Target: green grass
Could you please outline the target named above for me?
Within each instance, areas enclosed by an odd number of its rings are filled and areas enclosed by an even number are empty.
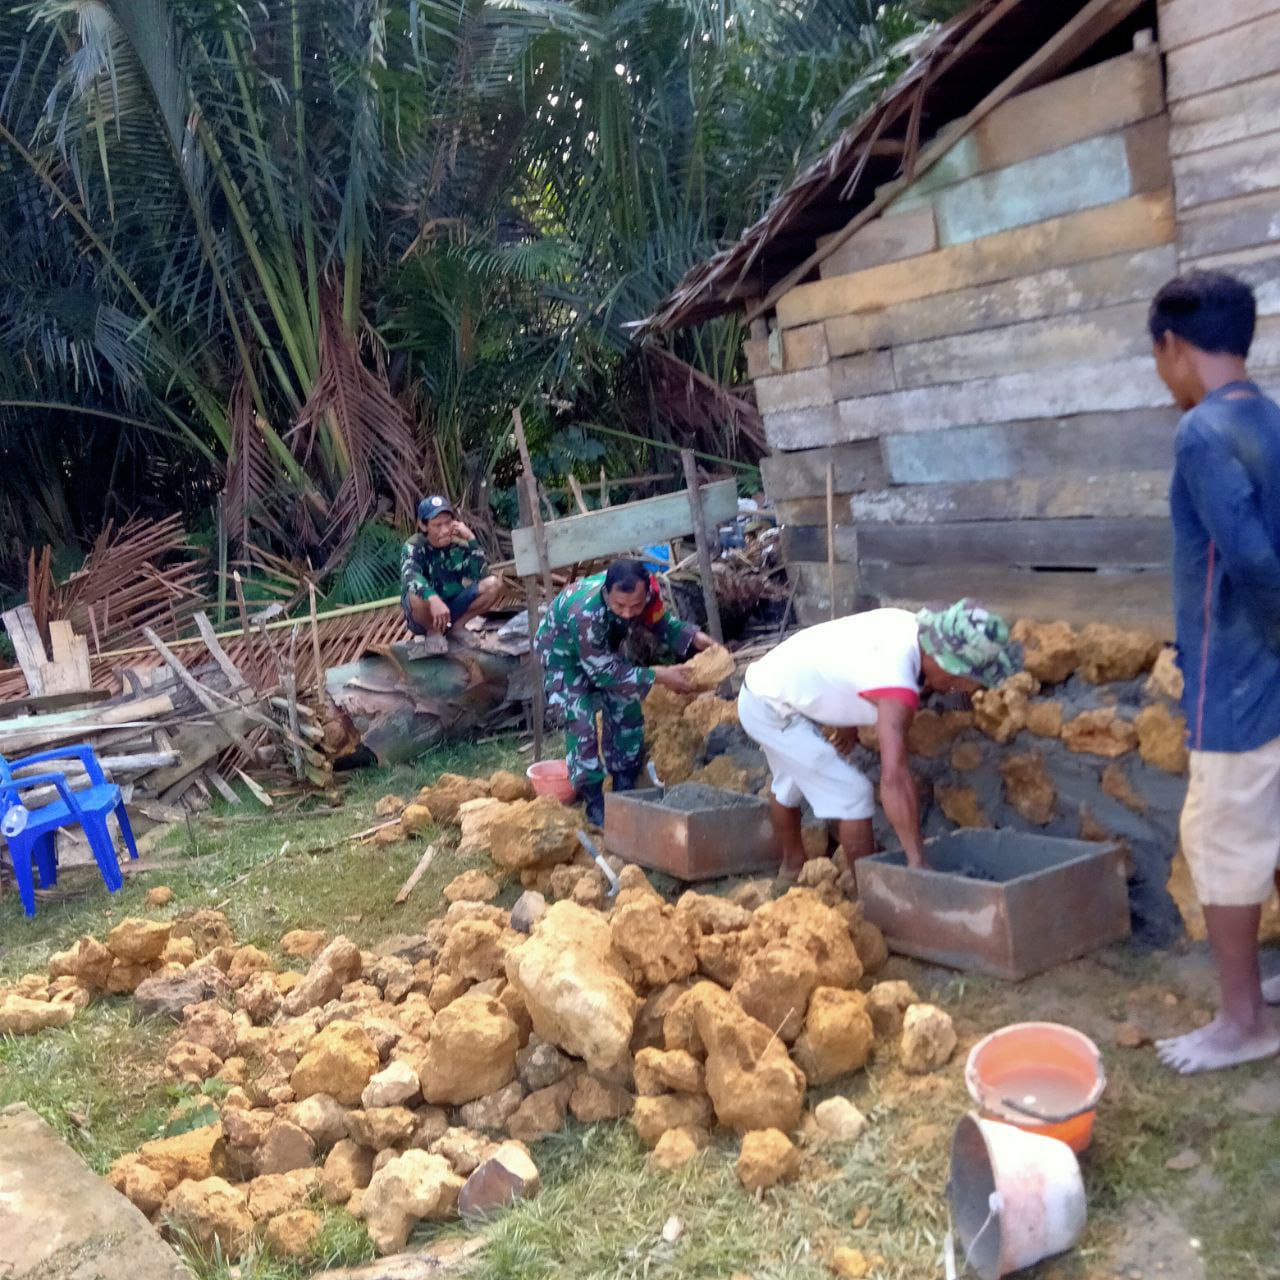
[[[947,1148],[954,1122],[969,1106],[959,1065],[975,1038],[1009,1021],[1046,1017],[1078,1025],[1101,1043],[1110,1079],[1093,1145],[1083,1161],[1091,1217],[1076,1251],[1025,1274],[1035,1280],[1088,1280],[1113,1274],[1109,1262],[1131,1206],[1144,1198],[1169,1206],[1187,1233],[1200,1239],[1208,1276],[1253,1280],[1280,1278],[1280,1117],[1248,1116],[1233,1105],[1240,1087],[1277,1071],[1273,1062],[1218,1078],[1179,1079],[1162,1070],[1150,1050],[1115,1050],[1108,1036],[1114,1023],[1138,1016],[1163,1032],[1180,1026],[1204,996],[1183,991],[1175,1009],[1161,1004],[1162,994],[1180,983],[1169,956],[1118,947],[1015,987],[893,960],[891,970],[954,1014],[963,1044],[950,1070],[923,1078],[905,1077],[888,1055],[841,1087],[872,1119],[868,1132],[852,1147],[808,1151],[801,1182],[748,1198],[735,1180],[736,1141],[726,1134],[676,1176],[655,1172],[628,1125],[573,1127],[535,1147],[543,1194],[478,1228],[488,1243],[464,1273],[478,1280],[728,1280],[737,1273],[759,1280],[819,1280],[838,1244],[862,1248],[879,1280],[915,1280],[937,1274],[946,1217]],[[422,853],[421,840],[386,848],[350,845],[343,838],[370,825],[376,798],[391,791],[407,797],[442,771],[477,773],[523,765],[509,742],[440,750],[417,767],[353,776],[341,811],[317,816],[220,808],[173,837],[153,858],[169,864],[109,897],[88,870],[67,873],[71,897],[41,903],[35,921],[24,920],[11,894],[0,905],[0,982],[43,967],[50,953],[143,909],[146,888],[168,883],[176,894],[167,916],[189,906],[225,909],[239,939],[272,951],[290,927],[319,927],[369,945],[393,933],[417,933],[442,907],[440,888],[467,865],[455,856],[453,833],[428,832],[439,853],[407,905],[395,907],[393,896]],[[162,1062],[169,1027],[133,1023],[128,1000],[102,1000],[65,1030],[0,1041],[0,1105],[21,1100],[37,1107],[99,1171],[143,1141],[197,1121],[205,1100],[163,1082]],[[200,1280],[299,1280],[321,1265],[351,1264],[371,1256],[368,1236],[350,1216],[328,1211],[321,1249],[312,1264],[285,1262],[258,1252],[236,1262],[192,1258]],[[1166,1170],[1165,1161],[1187,1146],[1201,1155],[1203,1177]],[[419,1230],[419,1244],[472,1230],[451,1224]],[[662,1225],[674,1214],[685,1227],[675,1244],[662,1242]]]

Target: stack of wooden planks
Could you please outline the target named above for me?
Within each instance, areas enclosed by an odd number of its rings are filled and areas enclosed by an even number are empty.
[[[68,665],[49,660],[31,610],[25,606],[4,616],[28,684],[28,691],[0,705],[0,754],[11,760],[68,746],[90,744],[111,780],[120,785],[137,836],[168,826],[208,804],[214,792],[238,805],[246,792],[269,807],[276,792],[329,787],[333,768],[326,752],[326,707],[299,695],[296,631],[288,645],[278,645],[265,635],[258,637],[260,665],[251,679],[229,655],[203,612],[194,613],[202,656],[189,652],[182,659],[150,626],[142,628],[158,663],[120,668],[123,691],[111,697],[90,687],[87,650],[75,649],[78,688],[52,688],[48,676]],[[70,758],[34,767],[36,771],[63,770],[74,790],[89,783],[79,760]],[[88,854],[74,828],[60,840],[60,856],[71,863]],[[24,792],[24,802],[32,807],[55,797],[52,787]]]
[[[1013,96],[954,140],[925,174],[851,234],[834,237],[816,278],[778,296],[775,332],[748,341],[747,354],[773,455],[761,467],[777,510],[802,622],[827,617],[833,579],[838,613],[872,602],[915,604],[965,592],[1012,613],[1168,627],[1167,480],[1177,414],[1154,371],[1144,319],[1150,297],[1181,266],[1219,262],[1208,250],[1230,247],[1233,266],[1258,276],[1262,313],[1253,364],[1261,373],[1280,368],[1280,293],[1275,286],[1280,219],[1279,133],[1251,137],[1275,126],[1264,105],[1280,101],[1280,0],[1229,0],[1221,6],[1171,0],[1160,11],[1170,51],[1171,134],[1158,47],[1141,37],[1132,51]],[[833,472],[838,516],[829,534],[824,517],[827,468]],[[1241,24],[1221,33],[1224,11],[1234,11]],[[829,536],[837,561],[834,577],[826,564]]]

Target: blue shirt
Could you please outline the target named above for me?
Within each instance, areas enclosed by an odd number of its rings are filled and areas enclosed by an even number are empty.
[[[1182,418],[1175,440],[1175,464],[1170,497],[1174,536],[1173,581],[1176,629],[1190,747],[1195,750],[1227,752],[1249,751],[1280,737],[1280,408],[1251,382],[1235,382],[1215,390]]]

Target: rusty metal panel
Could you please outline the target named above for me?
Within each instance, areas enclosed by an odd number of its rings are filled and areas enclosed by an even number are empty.
[[[727,803],[690,810],[680,810],[664,807],[658,789],[606,794],[604,838],[606,850],[629,861],[688,882],[726,876],[776,871],[779,861],[765,800],[722,791]]]
[[[858,860],[855,870],[866,919],[881,928],[892,951],[951,967],[1017,981],[1129,936],[1130,926],[1127,889],[1120,846],[1067,840],[1010,831],[960,831],[926,842],[925,853],[929,869],[909,869],[901,852]]]

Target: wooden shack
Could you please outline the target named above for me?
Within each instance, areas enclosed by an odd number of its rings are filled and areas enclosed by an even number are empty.
[[[651,322],[668,329],[736,308],[752,322],[746,357],[771,451],[762,476],[779,515],[799,618],[814,621],[876,603],[916,604],[969,593],[1013,615],[1169,627],[1168,476],[1177,414],[1154,371],[1144,320],[1154,290],[1177,272],[1199,266],[1229,268],[1256,286],[1261,319],[1251,364],[1262,382],[1280,368],[1280,0],[980,0],[933,36],[916,65],[729,249],[690,273]],[[828,525],[828,481],[836,518]]]

